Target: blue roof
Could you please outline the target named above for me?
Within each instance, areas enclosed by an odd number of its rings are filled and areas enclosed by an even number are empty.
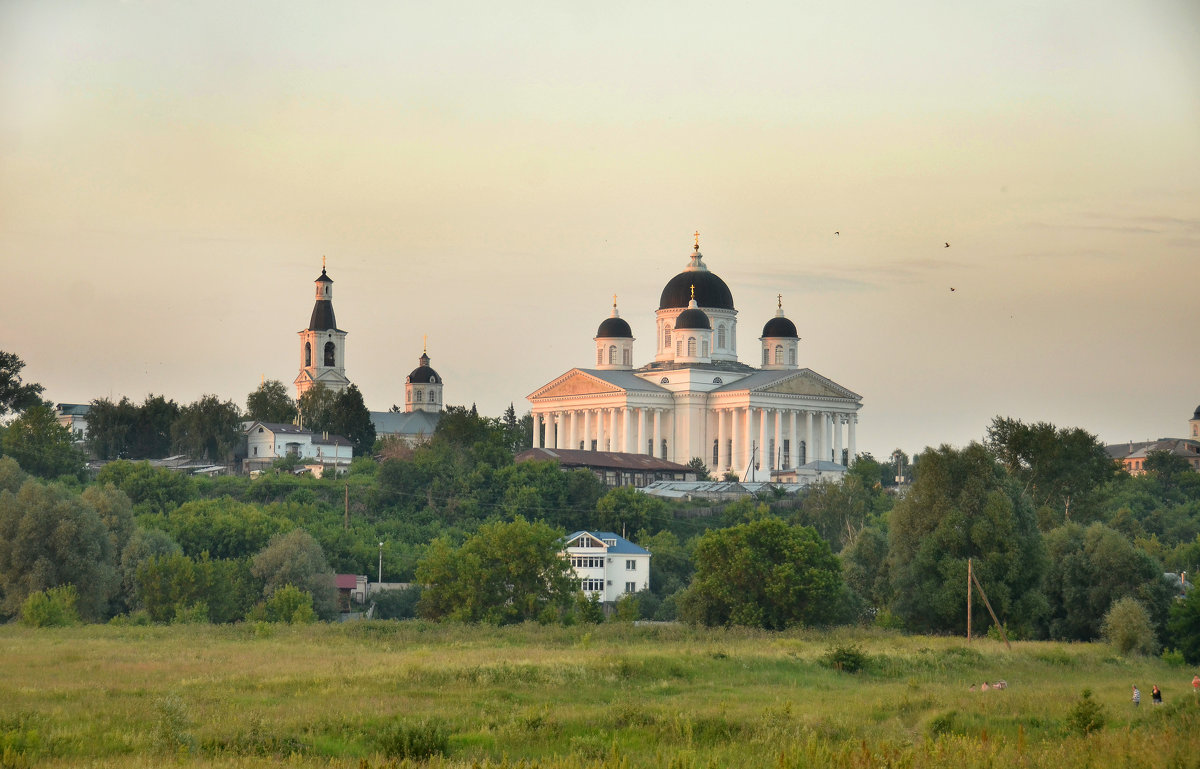
[[[620,555],[650,555],[649,551],[612,532],[607,532],[584,530],[580,530],[566,536],[565,541],[569,542],[575,539],[581,534],[586,533],[602,541],[609,540],[615,540],[615,544],[608,546],[607,552]]]

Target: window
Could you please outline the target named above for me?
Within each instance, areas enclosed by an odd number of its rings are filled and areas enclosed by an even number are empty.
[[[696,341],[696,337],[689,337],[687,343],[687,355],[690,357],[695,357],[697,349]]]
[[[671,326],[664,326],[664,347],[669,350],[671,346],[672,341],[671,336]]]
[[[709,343],[707,340],[703,340],[701,344],[701,357],[709,357]]]
[[[576,556],[571,558],[571,565],[576,568],[603,568],[605,560],[601,557],[583,556]]]
[[[774,362],[777,364],[783,364],[783,347],[780,343],[775,346],[774,357]]]
[[[631,351],[628,347],[623,350],[623,365],[628,366],[632,366],[631,357]]]
[[[597,360],[596,361],[597,365],[603,365],[603,348],[598,345],[596,356]]]
[[[312,352],[311,343],[306,342],[304,348],[304,366],[309,368],[312,364]]]
[[[637,571],[637,561],[634,559],[626,559],[626,571]]]
[[[799,446],[799,464],[807,464],[807,448],[806,441],[800,441]]]
[[[717,348],[722,349],[726,347],[726,326],[723,324],[719,324],[718,329]]]
[[[264,432],[264,428],[263,427],[259,427],[257,431],[260,434]]]
[[[415,401],[419,403],[423,401],[423,391],[419,389],[415,391]]]
[[[766,366],[769,362],[769,352],[768,348],[764,345],[762,352],[762,364]]]
[[[258,454],[258,448],[256,445],[254,448],[254,455],[257,456]]]
[[[429,403],[437,403],[437,395],[436,390],[431,390],[429,394]]]
[[[625,594],[631,594],[636,592],[636,582],[625,582]]]
[[[676,340],[676,357],[682,356],[682,340]]]
[[[603,580],[597,579],[585,579],[581,581],[581,589],[585,592],[598,592],[603,591],[604,587]]]
[[[651,438],[647,440],[646,453],[651,456],[654,454],[653,439]]]
[[[331,340],[325,344],[324,351],[324,365],[328,367],[332,367],[336,365],[335,361],[336,351],[336,346]]]
[[[615,546],[616,544],[616,540],[614,539],[604,539],[603,541],[605,545],[610,546]]]
[[[617,362],[617,349],[615,345],[610,345],[609,350],[609,359],[608,361],[610,365],[615,365]]]
[[[713,439],[712,458],[712,464],[715,469],[718,466],[719,460],[719,443],[717,439]]]
[[[669,378],[667,377],[662,377],[660,381],[660,384],[668,384],[669,382]]]
[[[664,437],[661,442],[661,453],[660,458],[666,459],[667,455],[667,441]]]
[[[790,346],[788,353],[788,361],[789,365],[797,365],[797,352],[795,346]]]
[[[783,467],[791,467],[790,458],[790,440],[784,438],[783,445]]]

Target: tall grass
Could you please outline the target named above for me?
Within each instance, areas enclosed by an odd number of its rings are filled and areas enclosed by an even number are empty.
[[[1190,692],[1190,671],[1153,659],[1125,659],[1104,645],[1015,643],[1011,652],[994,641],[906,636],[877,630],[785,633],[621,624],[580,627],[480,627],[412,621],[316,625],[0,627],[0,766],[142,767],[171,762],[200,766],[445,767],[830,767],[904,766],[1189,767],[1200,766],[1200,707]],[[1162,687],[1167,704],[1134,709],[1127,698],[1130,684]],[[1105,718],[1093,729],[1081,729],[1078,705],[1085,688]],[[1008,689],[981,691],[980,683],[1007,680]]]

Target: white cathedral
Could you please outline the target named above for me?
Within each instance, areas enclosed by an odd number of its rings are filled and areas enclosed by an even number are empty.
[[[760,369],[738,361],[737,312],[728,285],[704,264],[698,237],[688,266],[664,286],[656,316],[654,361],[634,369],[633,334],[629,323],[618,315],[615,299],[611,316],[601,323],[595,337],[595,368],[574,368],[527,396],[532,406],[534,447],[643,454],[683,464],[699,456],[716,476],[732,471],[745,480],[768,480],[770,472],[781,476],[802,468],[841,470],[855,458],[857,413],[862,404],[859,395],[799,364],[799,338],[795,324],[783,314],[782,303],[762,328]]]

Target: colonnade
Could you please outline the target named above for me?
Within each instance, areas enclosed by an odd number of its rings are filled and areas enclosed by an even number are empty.
[[[700,455],[713,473],[741,472],[749,465],[752,452],[760,470],[788,470],[818,459],[841,464],[844,447],[851,462],[856,453],[856,431],[857,417],[856,413],[788,407],[739,406],[711,408],[707,413],[708,425],[698,426],[700,436],[709,436],[703,445],[686,447],[688,455]],[[619,406],[610,407],[533,412],[532,438],[534,447],[592,450],[594,440],[595,450],[645,454],[667,459],[671,454],[669,445],[674,434],[674,409],[650,407]]]

